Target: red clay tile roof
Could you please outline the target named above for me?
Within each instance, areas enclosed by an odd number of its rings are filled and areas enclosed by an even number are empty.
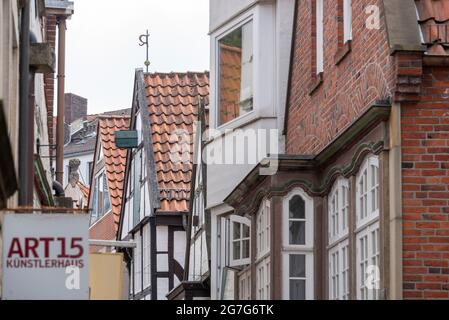
[[[129,130],[130,120],[128,116],[117,116],[111,115],[109,116],[99,116],[99,125],[98,132],[101,139],[105,163],[105,169],[108,181],[108,185],[112,209],[114,215],[115,227],[117,232],[120,217],[124,178],[125,172],[127,151],[122,149],[118,149],[115,144],[115,131],[124,130]]]
[[[428,49],[427,53],[431,55],[449,55],[449,0],[415,0],[419,17],[419,23],[421,28],[424,44],[427,45]]]
[[[240,110],[241,70],[242,50],[238,48],[220,44],[220,90],[221,94],[220,99],[220,124],[226,123],[238,117]]]
[[[192,135],[194,131],[194,124],[197,119],[197,108],[199,97],[204,98],[204,103],[208,106],[209,84],[209,72],[201,73],[189,72],[187,73],[154,73],[145,75],[146,91],[152,136],[157,179],[159,188],[161,204],[160,212],[177,212],[188,211],[188,203],[190,195],[193,152],[193,142]],[[174,144],[171,134],[178,130],[182,130],[189,134],[189,147],[184,155],[188,161],[173,162],[170,156],[170,151]]]

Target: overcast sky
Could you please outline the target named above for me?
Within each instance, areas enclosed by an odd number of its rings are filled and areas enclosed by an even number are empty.
[[[208,28],[209,0],[130,0],[126,1],[108,0],[75,0],[75,15],[68,21],[67,40],[66,81],[66,91],[88,98],[88,113],[95,113],[131,107],[134,73],[136,68],[144,68],[145,48],[139,46],[139,35],[144,34],[147,28],[150,34],[150,72],[191,71],[204,71],[209,69],[209,45]]]

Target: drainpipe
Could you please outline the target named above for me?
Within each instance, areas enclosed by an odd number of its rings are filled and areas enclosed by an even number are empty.
[[[29,51],[30,45],[29,41],[30,33],[30,0],[24,0],[24,5],[21,12],[20,59],[19,106],[19,184],[19,206],[33,206],[33,192],[34,178],[33,165],[34,141],[30,139],[30,135],[34,135],[34,108],[30,108],[29,103],[29,83],[30,79],[29,64]],[[30,118],[32,122],[30,124]]]
[[[58,43],[58,86],[57,99],[58,103],[57,110],[57,130],[56,145],[56,180],[63,186],[63,160],[64,152],[63,154],[64,142],[64,125],[65,103],[64,92],[65,94],[65,43],[66,21],[66,17],[58,17],[58,36],[59,34]]]

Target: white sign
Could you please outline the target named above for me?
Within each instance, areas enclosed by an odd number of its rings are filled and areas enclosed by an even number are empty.
[[[89,250],[88,237],[89,215],[57,214],[8,214],[4,217],[3,232],[3,293],[2,298],[8,300],[89,300],[88,269],[88,258]]]

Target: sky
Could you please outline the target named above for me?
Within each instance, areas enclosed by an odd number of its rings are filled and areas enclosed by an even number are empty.
[[[139,47],[139,36],[149,30],[149,48],[150,72],[169,72],[202,71],[209,70],[209,39],[208,35],[209,17],[209,0],[129,0],[125,1],[111,0],[74,0],[75,12],[67,24],[66,46],[66,92],[76,94],[88,99],[88,113],[91,114],[131,107],[135,68],[145,68],[146,53],[145,47]]]

